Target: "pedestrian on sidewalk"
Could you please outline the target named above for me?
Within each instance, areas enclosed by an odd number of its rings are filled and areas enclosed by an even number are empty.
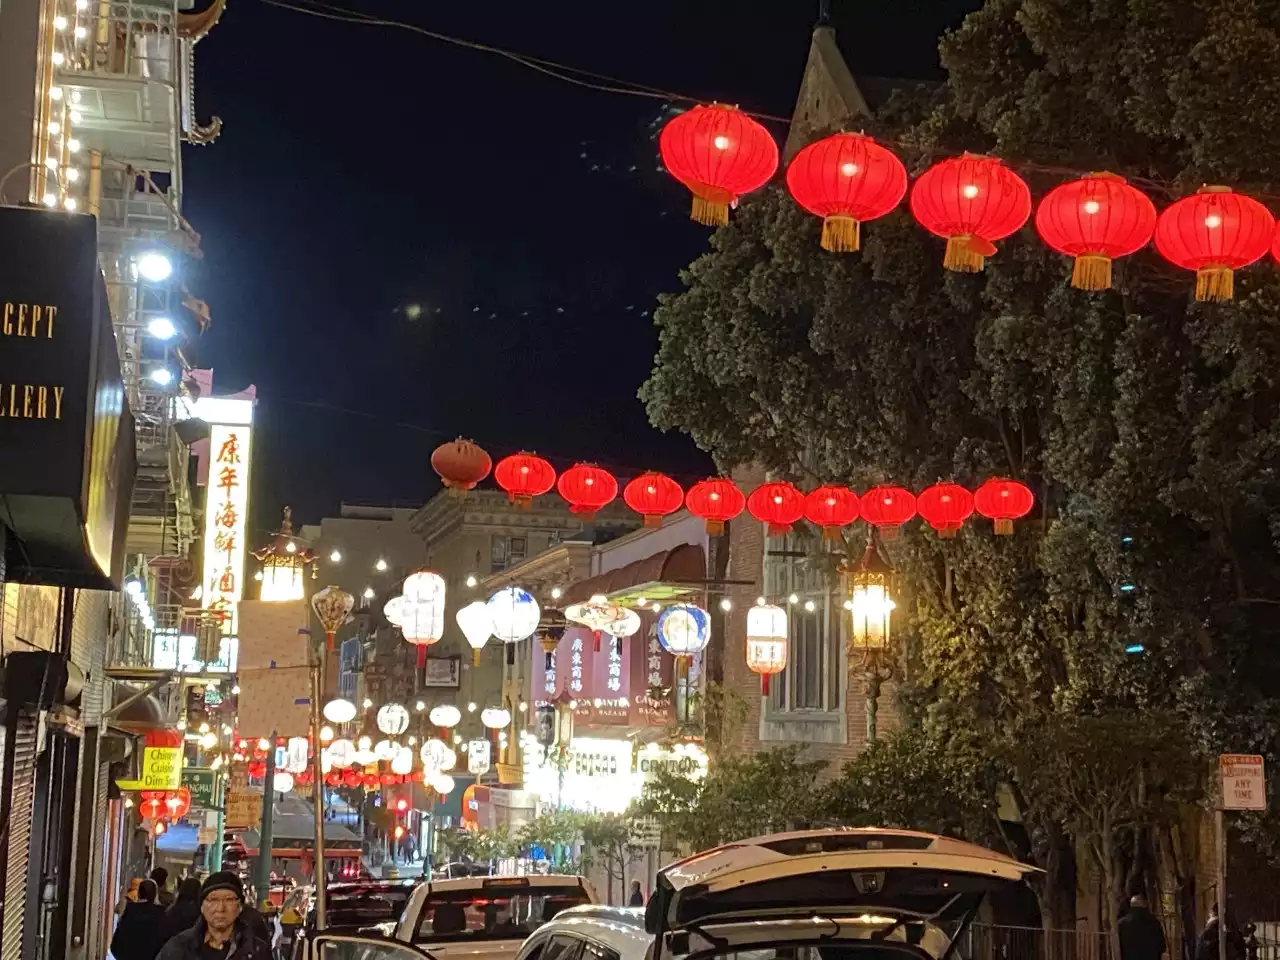
[[[210,875],[200,887],[200,918],[193,927],[169,940],[159,954],[159,960],[225,960],[233,955],[238,960],[271,960],[270,944],[255,934],[242,915],[245,909],[243,884],[233,872],[221,871]]]
[[[151,871],[150,878],[157,886],[158,893],[156,902],[163,907],[167,907],[173,904],[175,897],[167,888],[169,873],[165,867],[157,867]]]
[[[117,924],[110,946],[111,953],[118,960],[154,960],[161,946],[157,936],[159,924],[164,914],[164,909],[156,903],[157,887],[153,880],[145,879],[138,884],[136,901],[128,902]]]
[[[179,885],[175,901],[166,911],[160,926],[159,942],[161,949],[173,937],[192,928],[201,917],[200,905],[201,883],[196,877],[186,877]]]
[[[646,905],[641,884],[639,880],[633,880],[631,884],[631,888],[628,905],[633,907]],[[1122,960],[1135,960],[1125,954]]]
[[[1138,894],[1130,898],[1129,909],[1117,924],[1120,947],[1121,960],[1160,960],[1166,951],[1166,939],[1161,923],[1150,910],[1148,902],[1144,895]]]

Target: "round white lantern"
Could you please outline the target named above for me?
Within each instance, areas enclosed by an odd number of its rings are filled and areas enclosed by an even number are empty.
[[[457,757],[455,752],[439,739],[432,739],[425,742],[420,751],[420,755],[425,772],[429,774],[438,773],[452,769],[456,765]]]
[[[445,774],[441,774],[434,778],[431,782],[432,787],[443,796],[452,792],[455,787],[455,783],[454,778]]]
[[[340,724],[349,722],[354,719],[358,712],[355,703],[340,697],[329,701],[324,705],[323,712],[324,717],[331,722]]]
[[[361,749],[356,752],[354,759],[355,764],[364,767],[376,764],[379,760],[378,755],[371,749]]]
[[[439,640],[443,635],[445,623],[445,605],[446,583],[441,575],[433,571],[420,571],[411,575],[404,581],[400,628],[406,640],[421,646],[429,645]]]
[[[428,719],[433,725],[442,729],[448,729],[457,725],[461,719],[461,712],[457,707],[451,704],[442,704],[433,707],[428,715]]]
[[[395,703],[390,703],[381,707],[376,714],[376,725],[381,732],[391,737],[398,736],[407,730],[410,719],[409,711],[402,705]]]
[[[482,724],[486,727],[493,730],[498,730],[506,728],[511,723],[511,716],[509,711],[505,709],[489,707],[482,711],[481,716]]]
[[[357,751],[355,745],[348,739],[338,739],[331,742],[325,751],[332,765],[336,767],[346,767],[355,762]]]
[[[403,618],[404,597],[400,596],[396,596],[389,600],[384,606],[383,612],[386,619],[395,626],[399,627]]]
[[[388,739],[384,739],[377,742],[374,747],[373,751],[378,760],[389,761],[394,757],[400,746],[394,742]]]
[[[274,775],[273,787],[276,792],[281,793],[287,793],[293,790],[295,784],[293,775],[286,771],[277,770]]]
[[[749,609],[747,617],[746,659],[749,669],[761,676],[761,693],[766,697],[769,692],[769,676],[779,673],[786,667],[788,650],[788,621],[786,611],[778,606],[761,603]]]
[[[391,760],[391,772],[395,774],[404,776],[410,774],[413,768],[414,758],[413,751],[407,747],[402,747],[397,749],[395,756]]]
[[[710,641],[710,619],[706,610],[691,604],[675,604],[663,608],[657,623],[658,638],[663,648],[678,659],[688,660],[705,649]]]
[[[536,631],[541,615],[539,605],[530,593],[520,587],[512,586],[496,592],[486,604],[491,616],[493,627],[493,635],[505,643],[515,643],[530,637]]]
[[[493,616],[488,605],[483,601],[476,600],[457,610],[456,620],[473,651],[473,665],[479,665],[481,651],[494,631]]]

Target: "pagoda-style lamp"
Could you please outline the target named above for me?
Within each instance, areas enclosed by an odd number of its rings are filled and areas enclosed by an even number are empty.
[[[876,740],[878,704],[882,684],[893,677],[895,663],[888,649],[891,637],[891,615],[895,606],[891,591],[893,570],[881,556],[876,535],[873,530],[862,558],[855,566],[845,570],[850,590],[850,598],[847,604],[852,616],[850,662],[856,654],[859,659],[857,668],[867,682],[867,742]]]
[[[263,548],[253,552],[253,556],[262,563],[260,595],[260,600],[276,602],[299,600],[305,597],[304,582],[306,569],[310,567],[313,580],[317,574],[317,559],[312,549],[293,533],[290,506],[283,509],[283,516],[280,528]]]

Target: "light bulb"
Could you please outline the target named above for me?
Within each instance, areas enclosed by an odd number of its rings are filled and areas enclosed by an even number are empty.
[[[1206,227],[1210,229],[1215,229],[1221,226],[1222,222],[1221,216],[1216,214],[1211,214],[1206,217],[1204,222]]]
[[[80,172],[78,168],[70,167],[65,170],[65,175],[69,182],[77,182],[80,177]]]
[[[415,709],[420,712],[426,709],[426,705],[424,701],[418,700],[415,705]]]
[[[75,0],[75,5],[76,9],[82,11],[88,9],[89,0]]]
[[[173,377],[171,371],[164,367],[160,367],[151,371],[148,378],[153,382],[162,386],[167,385],[172,381]]]
[[[83,120],[82,114],[78,111],[73,109],[69,113],[69,119],[72,124],[80,124]]]
[[[44,205],[51,208],[57,206],[57,198],[55,194],[51,193],[46,193],[42,199]]]
[[[148,332],[153,336],[162,340],[166,340],[170,339],[176,335],[177,330],[172,320],[168,317],[160,316],[152,319],[148,325]]]
[[[231,694],[238,696],[240,693],[240,686],[237,684],[232,687]]]
[[[286,552],[291,554],[296,553],[297,549],[296,544],[292,541],[287,541],[285,548]]]
[[[732,608],[732,604],[729,598],[725,598],[720,601],[720,607],[722,611],[729,612]]]
[[[62,66],[65,61],[65,57],[63,53],[59,51],[55,51],[52,56],[52,63],[56,66]]]
[[[54,17],[53,24],[56,31],[64,31],[68,25],[67,17],[60,15]]]
[[[379,558],[375,564],[375,570],[378,572],[385,572],[389,566],[384,558]]]
[[[858,171],[858,167],[856,163],[851,162],[847,162],[841,166],[841,171],[845,176],[850,177],[854,176]]]
[[[77,200],[73,197],[68,197],[64,202],[64,206],[66,210],[74,212],[77,206]]]
[[[523,713],[527,711],[528,704],[521,700],[518,704],[518,708],[519,712]]]
[[[138,274],[145,280],[156,283],[163,282],[172,274],[173,267],[168,257],[161,253],[155,251],[143,253],[136,258],[136,266]]]
[[[83,26],[76,26],[73,31],[74,35],[77,39],[84,39],[87,35],[87,29]]]
[[[198,729],[199,733],[204,734],[208,733],[210,729],[208,722],[202,722]]]
[[[799,600],[798,596],[793,593],[788,596],[788,604],[796,604]]]
[[[76,138],[69,138],[67,142],[67,148],[70,153],[78,153],[82,145],[80,140]]]
[[[370,698],[365,698],[362,703],[363,709],[367,710],[373,706],[373,702]]]
[[[966,184],[961,191],[964,197],[970,199],[975,198],[979,192],[979,188],[973,184]]]
[[[465,583],[467,587],[472,588],[476,586],[478,582],[477,577],[473,574],[467,576]]]
[[[340,551],[336,548],[330,552],[329,558],[330,562],[337,563],[341,561],[342,555]]]
[[[45,164],[48,169],[52,170],[56,170],[59,165],[58,157],[51,156],[46,159]]]
[[[369,599],[373,599],[375,595],[375,592],[372,587],[366,587],[363,593],[364,598]]]
[[[53,86],[50,90],[50,98],[54,101],[62,101],[64,94],[61,87]]]
[[[716,149],[720,150],[724,150],[728,148],[730,144],[729,138],[723,135],[719,135],[714,138],[713,143]]]
[[[814,612],[816,608],[814,601],[810,600],[807,600],[804,605],[806,612]]]
[[[1097,213],[1100,209],[1100,204],[1095,200],[1090,199],[1083,204],[1083,208],[1086,213],[1092,215]]]
[[[53,136],[58,136],[61,131],[61,125],[56,121],[51,121],[48,125],[48,133]]]
[[[551,591],[551,596],[553,600],[558,600],[562,595],[562,590],[558,587],[554,587]]]
[[[477,708],[477,704],[474,702],[469,702],[467,708],[469,712],[474,712]]]

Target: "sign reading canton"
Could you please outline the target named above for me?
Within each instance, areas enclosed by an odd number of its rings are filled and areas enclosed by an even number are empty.
[[[223,635],[237,636],[237,603],[243,595],[243,582],[252,428],[248,425],[213,424],[210,435],[210,462],[205,514],[203,595],[205,607],[221,618]]]
[[[124,541],[135,465],[133,422],[126,400],[103,277],[98,266],[96,220],[91,216],[0,206],[0,444],[9,454],[0,463],[0,490],[4,503],[4,521],[21,539],[21,549],[8,549],[6,580],[97,589],[117,588],[122,574]]]

